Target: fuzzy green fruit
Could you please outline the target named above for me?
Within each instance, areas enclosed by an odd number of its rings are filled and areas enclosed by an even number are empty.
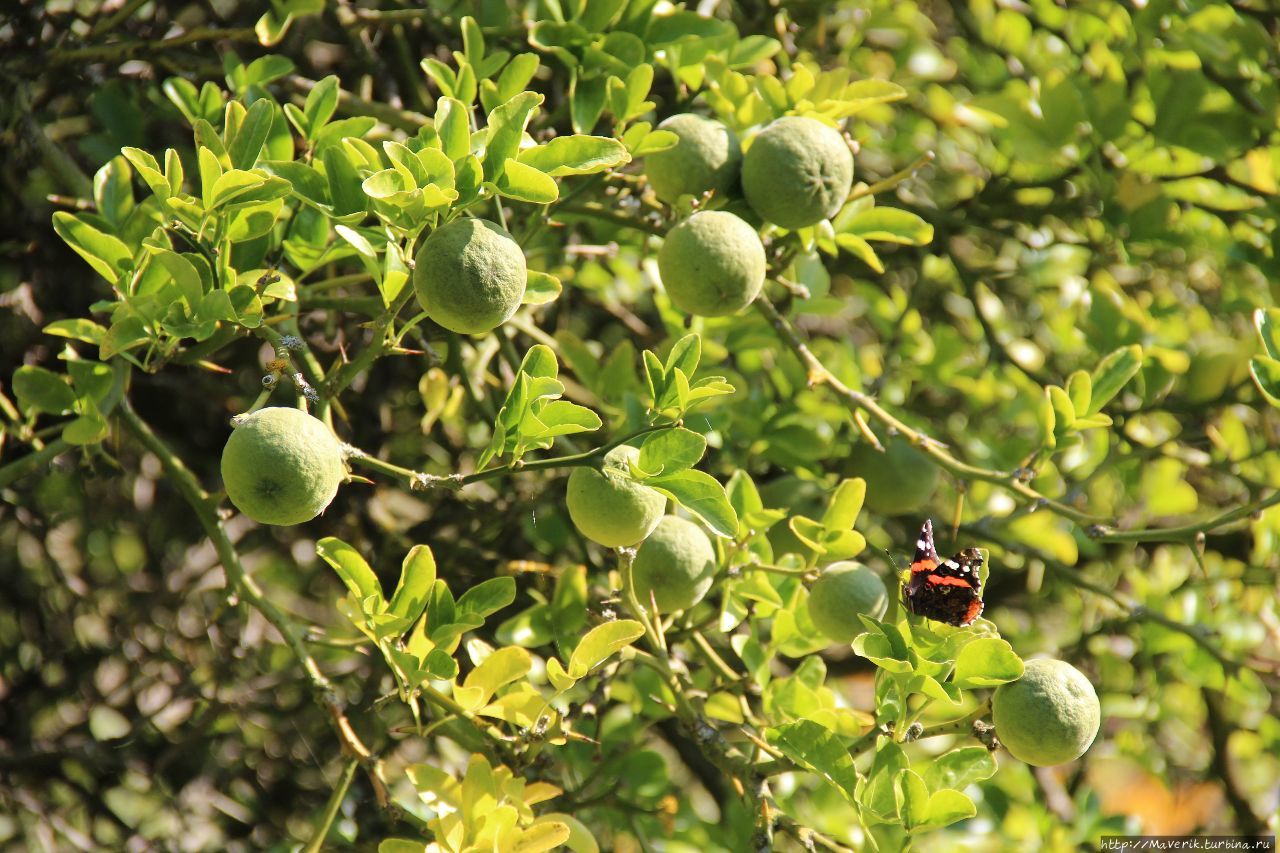
[[[660,611],[664,613],[688,609],[700,602],[712,585],[716,569],[715,551],[708,537],[698,525],[681,517],[667,515],[663,517],[638,549],[632,567],[634,590],[641,604],[648,605],[651,590]]]
[[[663,285],[673,304],[682,311],[700,316],[717,317],[735,314],[754,300],[763,285],[766,269],[765,253],[757,232],[739,217],[724,211],[702,211],[692,215],[669,231],[659,252],[658,263]]]
[[[843,644],[851,643],[856,636],[866,630],[857,616],[861,614],[880,619],[886,611],[888,604],[888,592],[882,579],[875,571],[860,563],[852,561],[842,561],[827,566],[810,589],[808,601],[809,614],[815,626],[832,641]]]
[[[862,477],[866,482],[866,494],[864,505],[872,511],[884,515],[900,515],[916,513],[929,501],[936,489],[940,475],[939,468],[922,452],[902,438],[881,439],[886,451],[880,452],[868,443],[856,445],[848,456],[846,472],[848,476]]]
[[[1082,672],[1063,660],[1037,659],[1026,662],[1023,677],[997,687],[992,699],[993,719],[999,741],[1015,758],[1035,766],[1052,766],[1079,759],[1093,742],[1100,728],[1100,704],[1093,686]]]
[[[687,113],[671,116],[658,125],[658,129],[672,132],[680,138],[675,147],[645,156],[645,174],[658,199],[673,204],[680,196],[688,194],[698,196],[708,191],[721,195],[729,193],[738,182],[741,163],[741,151],[738,138],[731,129],[713,119]]]
[[[567,484],[566,503],[571,520],[580,533],[587,538],[606,547],[633,547],[651,533],[662,517],[666,506],[666,498],[659,492],[634,480],[629,473],[628,463],[639,458],[639,449],[622,444],[606,454],[601,468],[577,467],[570,473]]]
[[[225,446],[221,460],[221,473],[229,499],[244,514],[263,524],[292,525],[310,521],[328,506],[346,475],[341,445],[330,430],[318,419],[295,408],[272,407],[259,410],[240,419]]]
[[[744,156],[742,170],[742,185],[746,199],[755,212],[765,220],[789,229],[806,227],[833,216],[840,210],[851,190],[854,172],[853,158],[849,146],[839,132],[815,119],[791,116],[775,120],[756,136]]]
[[[418,300],[431,319],[444,328],[460,334],[481,334],[492,330],[510,318],[521,304],[527,283],[526,259],[520,247],[505,229],[489,221],[472,218],[461,218],[432,232],[417,253],[413,278]]]

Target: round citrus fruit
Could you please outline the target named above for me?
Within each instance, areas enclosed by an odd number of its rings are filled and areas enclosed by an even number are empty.
[[[460,334],[483,334],[499,326],[513,315],[521,303],[526,286],[527,274],[526,259],[520,247],[505,229],[489,221],[473,218],[461,218],[433,231],[423,244],[415,257],[414,285],[420,303],[430,318],[441,326]]]
[[[808,601],[809,614],[816,627],[831,640],[838,643],[849,643],[866,629],[857,616],[863,614],[878,619],[884,615],[888,605],[888,594],[884,582],[876,572],[863,564],[852,561],[840,561],[827,566],[810,589]]]
[[[716,568],[715,551],[708,537],[698,525],[681,517],[667,515],[663,517],[637,550],[632,567],[634,590],[641,604],[648,606],[651,591],[660,611],[664,613],[691,608],[703,599],[712,585]]]
[[[837,130],[815,119],[791,116],[775,120],[756,136],[744,156],[742,168],[742,187],[748,203],[763,219],[788,229],[805,227],[835,215],[848,197],[852,185],[854,165],[850,147]]]
[[[1100,725],[1100,704],[1094,688],[1085,675],[1070,664],[1059,660],[1037,659],[1026,662],[1024,673],[1017,681],[1002,684],[995,692],[991,702],[997,738],[1015,758],[1035,766],[1053,766],[1077,759],[1089,748],[1098,733]]]
[[[865,506],[874,512],[884,515],[901,515],[917,512],[934,494],[939,480],[939,469],[927,456],[904,439],[896,437],[881,442],[885,449],[883,454],[868,443],[861,443],[854,447],[848,457],[847,470],[849,475],[863,478],[866,482]]]
[[[568,476],[566,503],[572,522],[583,536],[606,547],[627,547],[635,545],[650,534],[663,516],[667,500],[661,493],[636,481],[629,472],[628,462],[639,458],[639,449],[622,444],[606,454],[601,468],[577,467]]]
[[[694,214],[669,231],[659,252],[658,263],[663,285],[673,304],[682,311],[701,316],[716,317],[734,314],[749,304],[759,293],[765,279],[766,261],[764,249],[756,231],[736,215],[723,211],[702,211]]]
[[[675,146],[645,157],[645,174],[656,195],[663,201],[673,204],[680,196],[688,194],[699,196],[706,191],[715,191],[719,196],[728,193],[738,181],[741,162],[741,151],[738,139],[731,129],[713,119],[687,113],[671,116],[658,125],[658,129],[673,132],[679,139]]]
[[[221,460],[221,473],[229,499],[244,514],[263,524],[292,525],[311,520],[328,506],[346,475],[341,445],[327,426],[316,418],[295,408],[269,407],[240,418],[224,448]]]

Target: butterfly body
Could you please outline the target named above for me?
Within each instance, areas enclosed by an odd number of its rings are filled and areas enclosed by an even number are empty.
[[[980,571],[984,558],[977,548],[965,548],[951,558],[940,559],[935,546],[931,521],[927,520],[923,524],[912,563],[910,581],[902,586],[903,601],[909,611],[932,620],[955,626],[965,626],[974,622],[983,611],[980,589]]]

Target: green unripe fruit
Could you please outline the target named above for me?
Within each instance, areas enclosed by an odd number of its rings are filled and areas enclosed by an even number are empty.
[[[839,132],[815,119],[791,116],[775,120],[756,136],[744,156],[742,170],[742,187],[748,203],[763,219],[788,229],[803,228],[833,216],[840,210],[851,190],[854,171],[853,157],[849,146]]]
[[[700,602],[712,585],[716,568],[715,551],[708,537],[699,526],[683,518],[668,515],[663,517],[638,549],[632,567],[632,577],[636,596],[642,605],[649,606],[651,590],[660,611],[664,613],[688,609]]]
[[[700,316],[715,317],[733,315],[752,302],[759,293],[765,279],[766,261],[763,246],[755,229],[734,214],[723,211],[702,211],[692,215],[669,231],[659,252],[658,263],[663,285],[673,304],[682,311]]]
[[[808,601],[809,614],[815,626],[826,636],[836,643],[848,644],[865,629],[857,615],[862,614],[879,619],[885,614],[888,604],[888,594],[884,582],[876,572],[863,564],[851,561],[842,561],[827,566],[810,589]]]
[[[939,468],[923,453],[901,437],[881,441],[886,450],[882,453],[868,443],[856,445],[848,456],[847,469],[849,475],[863,478],[866,482],[865,506],[874,512],[884,515],[901,515],[914,513],[920,510],[935,493],[939,477]]]
[[[605,547],[627,547],[635,545],[649,535],[662,518],[666,505],[666,498],[659,492],[634,480],[629,473],[628,463],[639,458],[639,449],[622,444],[605,455],[602,468],[578,467],[570,473],[567,484],[566,503],[571,520],[580,533],[587,538]]]
[[[310,521],[328,506],[346,475],[341,445],[328,427],[316,418],[295,408],[269,407],[240,418],[225,446],[221,460],[221,473],[228,496],[233,505],[247,516],[263,524],[292,525]]]
[[[414,284],[419,301],[430,318],[442,327],[460,334],[482,334],[494,329],[512,316],[521,304],[527,283],[526,259],[520,247],[506,230],[489,221],[472,218],[461,218],[433,231],[423,244],[415,259]]]
[[[992,697],[993,718],[998,739],[1014,758],[1035,766],[1052,766],[1079,759],[1094,741],[1100,726],[1100,704],[1094,688],[1085,675],[1070,664],[1059,660],[1038,659],[1026,662],[1022,678],[999,686]]]
[[[693,114],[677,114],[658,124],[658,129],[672,132],[680,138],[675,146],[645,157],[645,174],[658,199],[673,204],[680,196],[688,194],[698,196],[708,191],[723,195],[731,191],[738,181],[741,163],[741,151],[739,141],[733,131],[718,121]]]

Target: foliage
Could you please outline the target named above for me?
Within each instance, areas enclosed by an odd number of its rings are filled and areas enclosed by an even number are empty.
[[[0,640],[0,841],[17,848],[162,846],[226,850],[350,844],[383,851],[504,849],[907,849],[988,833],[1014,848],[1076,849],[1115,832],[1275,831],[1277,760],[1280,337],[1276,301],[1280,19],[1259,4],[902,2],[662,5],[643,1],[448,4],[383,9],[281,0],[269,8],[128,3],[21,8],[0,63],[16,94],[3,113],[10,205],[0,263],[0,452],[0,564],[8,581]],[[807,116],[843,131],[856,149],[854,189],[832,218],[791,231],[765,222],[732,193],[658,201],[644,179],[644,159],[677,143],[659,121],[685,111],[716,117],[745,142],[780,116]],[[602,549],[576,534],[563,504],[565,474],[625,443],[640,448],[628,471],[713,535],[717,577],[707,598],[686,612],[658,613],[632,589],[632,549]],[[339,436],[352,475],[323,516],[297,527],[265,528],[227,509],[216,467],[232,416],[271,402],[306,407]],[[809,589],[825,565],[858,558],[894,590],[926,513],[949,545],[985,548],[984,618],[960,629],[907,614],[894,594],[884,615],[848,613],[853,643],[832,644],[809,618]],[[414,303],[413,258],[429,233],[466,215],[497,221],[516,238],[529,264],[521,310],[490,334],[455,335]],[[1077,763],[1034,773],[998,748],[987,698],[1036,655],[1068,660],[1092,681],[1102,702],[1102,733]],[[739,214],[763,237],[769,277],[753,307],[729,317],[687,317],[658,281],[659,238],[697,209]],[[893,476],[856,477],[850,461],[888,445],[941,476],[916,515],[862,510],[895,507]]]

